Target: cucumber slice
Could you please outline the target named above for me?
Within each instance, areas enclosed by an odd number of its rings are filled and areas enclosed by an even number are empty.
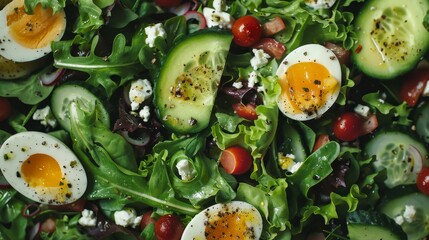
[[[409,0],[405,1],[397,0],[372,0],[366,2],[358,16],[355,23],[355,30],[357,34],[357,41],[352,52],[352,58],[360,70],[369,76],[380,79],[392,79],[414,68],[415,66],[429,48],[429,31],[426,30],[423,24],[424,19],[429,8],[429,1],[425,0]]]
[[[158,117],[167,128],[176,133],[195,133],[200,131],[208,126],[218,87],[223,71],[232,38],[230,32],[222,31],[205,30],[189,36],[173,48],[167,56],[162,66],[157,80],[154,85],[154,102]]]
[[[403,240],[407,239],[407,236],[400,226],[395,223],[392,219],[381,213],[361,210],[355,212],[349,213],[347,217],[347,228],[349,232],[349,236],[350,240],[367,240],[371,239],[384,240]]]
[[[424,239],[429,233],[429,197],[421,193],[416,192],[414,193],[408,194],[395,198],[387,199],[380,207],[380,211],[388,216],[393,219],[397,218],[399,216],[403,216],[405,210],[405,206],[411,206],[415,209],[415,214],[413,217],[411,222],[404,220],[402,224],[400,225],[407,235],[409,240],[417,240]]]
[[[424,104],[418,107],[418,111],[416,121],[416,131],[419,136],[427,143],[429,144],[429,102],[425,102]]]
[[[87,103],[94,103],[97,111],[97,116],[102,123],[107,127],[110,127],[110,117],[108,112],[103,104],[104,102],[102,93],[98,92],[89,85],[82,82],[74,82],[72,83],[68,83],[61,85],[54,90],[51,97],[51,108],[53,113],[55,117],[59,123],[66,131],[70,132],[70,119],[69,106],[71,102],[77,99],[83,100]]]
[[[381,171],[385,169],[387,177],[384,183],[388,188],[392,188],[396,186],[408,184],[415,184],[418,172],[425,166],[429,166],[429,160],[428,153],[424,145],[416,139],[410,135],[400,131],[386,130],[381,130],[376,134],[374,138],[369,141],[365,147],[365,152],[370,156],[375,156],[376,158],[372,165],[376,171]]]

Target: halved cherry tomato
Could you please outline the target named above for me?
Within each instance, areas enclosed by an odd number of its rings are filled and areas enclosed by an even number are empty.
[[[276,17],[267,22],[262,25],[263,31],[263,35],[266,36],[272,36],[277,33],[285,29],[286,27],[286,26],[282,18],[278,16],[276,16]]]
[[[144,213],[141,220],[140,225],[140,226],[142,230],[148,225],[151,223],[155,223],[155,221],[151,216],[153,211],[148,211]]]
[[[238,46],[247,47],[251,46],[254,44],[261,38],[262,34],[262,27],[258,19],[252,16],[249,15],[238,18],[232,26],[233,40]]]
[[[9,99],[2,97],[0,97],[0,121],[3,121],[9,118],[11,114],[12,110],[11,105]]]
[[[154,0],[155,4],[163,8],[169,8],[177,6],[183,1],[180,0]]]
[[[250,120],[255,120],[259,117],[258,116],[256,113],[255,106],[251,104],[246,104],[246,105],[242,103],[236,103],[232,105],[232,107],[237,115],[243,118]]]
[[[246,173],[251,167],[253,163],[253,159],[250,153],[244,148],[240,146],[232,146],[222,151],[220,158],[220,162],[225,171],[229,174],[238,175],[240,175]]]
[[[330,135],[324,134],[320,134],[317,138],[313,148],[312,152],[314,152],[318,149],[326,144],[330,141],[329,136]]]
[[[429,167],[423,167],[420,171],[417,177],[416,183],[419,190],[423,193],[427,195],[429,195]]]
[[[336,119],[333,124],[333,130],[335,137],[343,141],[354,141],[359,137],[369,133],[375,130],[378,126],[378,121],[375,114],[371,115],[367,118],[362,117],[356,113],[352,112],[345,112]]]
[[[178,216],[170,214],[162,216],[155,222],[155,235],[157,240],[180,240],[183,233],[184,229],[183,223],[181,221]]]
[[[407,74],[403,77],[404,79],[403,83],[400,89],[400,99],[408,104],[408,106],[415,106],[419,99],[426,85],[429,80],[429,68],[419,68],[421,69],[416,69],[411,72]]]
[[[281,43],[272,38],[262,38],[262,39],[252,46],[252,48],[258,49],[262,49],[268,54],[278,60],[280,60],[285,53],[286,51],[286,47]]]

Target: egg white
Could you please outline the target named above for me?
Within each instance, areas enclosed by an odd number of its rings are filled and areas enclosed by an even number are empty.
[[[13,12],[15,8],[23,7],[24,1],[22,0],[17,1],[15,0],[10,3],[3,8],[0,12],[0,55],[7,59],[17,62],[27,62],[42,58],[44,56],[52,52],[51,43],[44,47],[32,49],[24,46],[13,40],[13,37],[10,35],[8,26],[7,25],[7,17],[8,13]],[[64,34],[66,22],[66,18],[64,16],[64,28],[60,29],[59,33],[54,41],[60,40]]]
[[[54,205],[66,204],[78,200],[85,192],[87,185],[87,176],[81,163],[75,155],[66,145],[56,138],[45,133],[29,131],[16,134],[7,139],[0,148],[0,169],[6,179],[13,188],[26,197],[37,202]],[[56,160],[61,168],[62,174],[68,184],[70,184],[70,196],[66,197],[54,188],[30,187],[23,177],[21,170],[22,165],[32,154],[45,154],[50,156]]]
[[[212,220],[218,217],[226,212],[238,211],[242,213],[248,213],[253,217],[252,221],[246,222],[247,226],[253,228],[255,239],[259,239],[262,231],[263,225],[263,221],[261,216],[257,209],[252,205],[248,203],[241,201],[234,201],[223,204],[216,204],[209,207],[203,210],[199,213],[193,217],[193,218],[186,227],[182,235],[181,240],[188,240],[192,239],[197,240],[206,240],[205,232],[206,224]]]
[[[294,50],[285,57],[279,65],[276,74],[279,78],[283,77],[288,69],[288,68],[297,63],[306,62],[315,62],[320,64],[324,66],[334,78],[338,81],[338,85],[340,86],[342,78],[341,67],[339,60],[331,50],[321,45],[317,44],[309,44],[298,47]],[[304,113],[296,113],[288,112],[284,105],[285,100],[289,105],[290,103],[289,99],[283,99],[279,97],[277,101],[278,106],[282,113],[289,118],[300,121],[310,120],[319,117],[325,113],[335,102],[340,92],[340,88],[339,86],[331,95],[327,97],[326,104],[318,109],[316,113],[312,114]]]

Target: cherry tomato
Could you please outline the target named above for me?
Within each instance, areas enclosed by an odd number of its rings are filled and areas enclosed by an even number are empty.
[[[351,112],[345,112],[338,117],[334,123],[333,126],[334,135],[339,139],[343,141],[352,141],[358,138],[362,133],[362,121],[360,117],[357,113]]]
[[[180,220],[178,216],[169,214],[167,215],[161,216],[155,223],[155,235],[157,240],[180,240],[184,229],[183,223]]]
[[[147,211],[147,212],[143,214],[140,224],[140,226],[142,230],[148,225],[151,223],[155,223],[155,220],[150,216],[152,215],[152,211]]]
[[[236,44],[243,47],[248,47],[254,44],[261,38],[262,34],[262,27],[258,19],[252,16],[245,16],[238,18],[234,23],[232,27],[233,39]]]
[[[257,49],[262,49],[268,54],[278,60],[280,60],[285,53],[286,51],[286,47],[281,43],[272,38],[262,38],[256,43],[251,47]]]
[[[417,177],[417,181],[416,181],[418,189],[423,193],[427,195],[429,195],[429,167],[423,167],[419,173]]]
[[[244,148],[240,146],[235,146],[227,148],[226,149],[222,151],[220,158],[220,162],[222,166],[228,174],[238,175],[248,172],[251,167],[253,163],[253,159],[250,153]]]
[[[326,144],[330,141],[329,136],[330,135],[324,134],[320,134],[317,138],[313,148],[312,152],[314,152],[321,147]]]
[[[181,3],[181,0],[154,0],[155,4],[163,8],[171,8],[177,6]]]
[[[327,42],[324,44],[326,48],[330,49],[336,56],[341,64],[345,64],[346,65],[350,63],[350,51],[348,51],[341,46],[342,45],[331,43],[332,42]]]
[[[410,107],[415,106],[419,99],[426,85],[429,80],[429,68],[420,68],[422,69],[417,69],[404,76],[404,80],[402,85],[400,89],[400,98],[401,100],[406,102]]]
[[[243,118],[250,120],[256,120],[258,117],[256,113],[255,106],[251,104],[246,104],[246,105],[242,103],[236,103],[232,105],[232,107],[237,115]]]
[[[0,97],[0,121],[3,121],[9,118],[11,114],[12,110],[11,105],[9,99],[2,97]]]

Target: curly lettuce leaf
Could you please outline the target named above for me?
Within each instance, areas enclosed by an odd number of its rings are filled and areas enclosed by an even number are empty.
[[[52,9],[54,13],[63,9],[66,5],[66,0],[26,0],[24,1],[25,5],[25,9],[27,13],[32,14],[34,13],[34,8],[39,4],[41,4],[43,8],[52,8]]]

